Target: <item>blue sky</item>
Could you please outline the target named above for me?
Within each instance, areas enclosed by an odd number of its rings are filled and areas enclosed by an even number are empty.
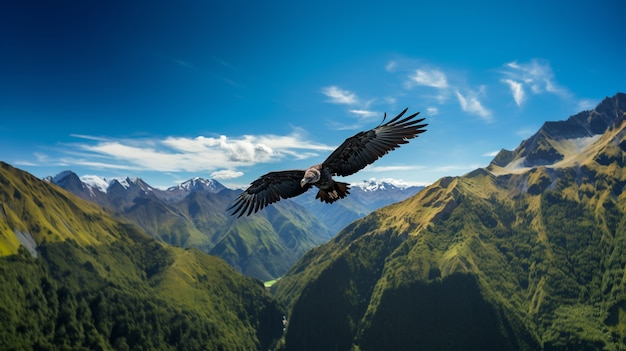
[[[624,45],[626,1],[349,1],[345,2],[261,1],[81,1],[14,1],[0,3],[0,159],[42,178],[69,169],[81,175],[141,177],[153,186],[166,187],[196,176],[217,179],[228,187],[244,186],[262,174],[274,170],[303,168],[320,162],[347,137],[378,125],[384,113],[395,115],[406,107],[428,118],[428,131],[347,180],[391,178],[414,184],[428,184],[444,176],[460,175],[487,165],[500,148],[513,149],[548,120],[562,120],[582,110],[592,108],[605,97],[626,90],[626,49]]]

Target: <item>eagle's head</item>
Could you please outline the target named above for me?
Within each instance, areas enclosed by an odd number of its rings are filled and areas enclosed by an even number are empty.
[[[306,170],[304,176],[300,182],[301,187],[305,187],[308,184],[313,184],[319,181],[320,179],[320,171],[315,167],[311,167]]]

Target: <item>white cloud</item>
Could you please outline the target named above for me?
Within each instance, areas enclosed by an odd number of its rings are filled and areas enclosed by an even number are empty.
[[[588,99],[583,99],[578,102],[578,110],[590,110],[597,106],[598,103],[599,102]]]
[[[390,61],[386,64],[385,69],[388,72],[393,72],[396,68],[398,64],[396,63],[398,62],[391,60],[393,61]]]
[[[497,151],[493,151],[486,153],[485,153],[481,156],[489,157],[493,157],[497,156],[497,154],[501,151],[499,150],[495,150]]]
[[[218,180],[233,179],[241,176],[245,173],[239,171],[227,170],[219,170],[211,173],[211,178]]]
[[[215,179],[228,179],[244,175],[236,168],[267,162],[276,162],[286,158],[303,159],[318,155],[317,151],[327,151],[335,149],[333,147],[309,141],[297,132],[287,135],[247,135],[236,137],[208,137],[200,136],[195,138],[179,137],[169,137],[162,139],[118,139],[114,140],[82,136],[83,142],[66,145],[64,152],[69,155],[56,161],[70,166],[79,165],[104,169],[121,169],[139,171],[178,172],[196,172],[207,171],[214,172]]]
[[[383,115],[381,113],[373,111],[356,109],[353,109],[348,111],[360,117],[367,118],[374,117],[379,115]]]
[[[501,80],[510,86],[509,81],[514,81],[522,87],[528,87],[533,94],[552,93],[564,97],[569,97],[570,93],[564,88],[560,86],[556,83],[552,69],[548,63],[535,59],[525,63],[519,63],[515,61],[504,64],[505,70],[501,73],[509,78]],[[512,86],[511,88],[515,99],[515,91]]]
[[[336,86],[329,86],[321,89],[323,94],[330,98],[328,101],[332,103],[341,104],[354,104],[358,102],[356,94],[346,90],[343,90]]]
[[[446,76],[442,71],[436,69],[428,70],[417,69],[412,75],[409,75],[409,79],[416,84],[421,85],[442,89],[447,88],[448,84]]]
[[[17,160],[13,162],[15,165],[27,167],[35,166],[39,166],[39,164],[31,162],[32,161],[22,160]]]
[[[457,97],[463,111],[473,114],[477,115],[487,122],[491,122],[492,120],[491,111],[484,107],[478,99],[476,93],[470,92],[466,97],[458,91],[456,91]]]
[[[425,167],[423,166],[414,165],[404,166],[373,166],[369,165],[364,169],[365,171],[374,172],[390,172],[405,171],[422,169]]]
[[[446,165],[430,168],[428,168],[429,173],[430,172],[455,173],[461,171],[469,171],[474,170],[481,167],[481,165],[479,164],[473,163],[475,164],[456,164]]]
[[[395,97],[389,96],[387,96],[383,99],[385,103],[392,105],[398,102],[398,99]]]
[[[426,113],[431,116],[437,115],[439,113],[439,109],[437,107],[433,107],[431,106],[426,108]]]
[[[514,100],[518,106],[521,106],[525,99],[525,91],[524,91],[522,83],[516,81],[511,79],[503,79],[502,82],[506,83],[510,87]]]

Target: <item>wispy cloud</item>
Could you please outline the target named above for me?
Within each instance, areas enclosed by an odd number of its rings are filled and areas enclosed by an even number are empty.
[[[497,150],[489,152],[483,154],[483,156],[488,157],[493,157],[497,156],[497,155],[500,151],[501,150]]]
[[[330,86],[322,88],[322,93],[328,97],[329,97],[329,102],[337,104],[356,104],[358,101],[356,94],[347,90],[343,90],[336,86]]]
[[[434,105],[429,106],[425,112],[432,116],[439,113],[439,109],[438,105],[443,105],[449,103],[452,96],[456,96],[461,109],[467,113],[477,115],[486,122],[492,122],[492,112],[480,101],[485,98],[486,92],[485,85],[481,86],[476,89],[468,87],[463,77],[432,65],[425,65],[414,62],[409,62],[412,66],[419,65],[418,67],[410,70],[404,70],[404,72],[410,72],[405,77],[404,89],[412,89],[416,87],[436,88],[428,90],[422,89],[421,98],[425,99]]]
[[[385,70],[388,72],[393,72],[396,68],[398,65],[397,61],[391,60],[393,61],[389,61],[385,66]]]
[[[437,115],[439,113],[439,109],[437,107],[431,106],[426,108],[426,113],[431,116]]]
[[[372,123],[377,123],[383,121],[384,112],[373,111],[366,109],[350,109],[348,111],[354,119],[346,121],[329,120],[328,123],[330,129],[337,130],[349,130],[368,129],[373,127],[377,124]]]
[[[423,70],[425,69],[417,69],[414,73],[409,75],[408,77],[413,85],[414,84],[437,88],[440,89],[444,89],[448,87],[447,77],[443,72],[437,69]]]
[[[465,96],[457,90],[456,93],[459,103],[463,111],[473,114],[478,116],[487,122],[492,122],[492,115],[491,111],[484,107],[479,98],[479,94],[473,91],[469,91]]]
[[[509,87],[513,96],[515,103],[519,106],[521,106],[525,99],[525,92],[521,83],[511,79],[502,79],[502,82],[506,83]]]
[[[229,170],[218,170],[220,171],[215,171],[211,173],[211,178],[215,179],[220,180],[230,179],[237,178],[244,175],[244,173],[239,171]]]
[[[244,174],[237,168],[268,162],[277,162],[286,158],[302,159],[311,157],[322,151],[326,152],[334,149],[334,147],[309,141],[297,131],[288,135],[247,135],[235,137],[220,136],[216,137],[199,136],[195,138],[181,137],[130,139],[109,139],[80,136],[81,142],[63,145],[65,156],[55,161],[69,166],[76,165],[94,168],[141,171],[178,172],[196,172],[205,171],[212,172],[212,176],[217,179],[230,179]]]
[[[406,171],[423,169],[425,167],[423,166],[417,165],[413,165],[391,166],[370,166],[372,165],[368,166],[364,169],[365,171],[374,172],[391,172]]]
[[[570,97],[570,93],[566,88],[562,87],[556,82],[552,68],[548,63],[537,59],[534,59],[529,62],[522,63],[515,61],[504,64],[504,69],[501,73],[506,77],[500,81],[510,86],[513,97],[517,105],[521,106],[525,98],[525,91],[528,90],[534,94],[551,93],[563,97]]]
[[[15,165],[22,166],[38,166],[38,164],[30,161],[24,160],[17,160],[13,162]]]
[[[383,98],[383,101],[388,104],[392,105],[397,103],[398,102],[398,98],[393,96],[387,96]]]
[[[594,101],[590,99],[583,99],[578,102],[578,109],[581,110],[590,110],[597,106],[598,102],[599,101]]]
[[[375,111],[356,109],[351,109],[353,110],[349,110],[349,112],[363,118],[369,119],[373,117],[381,116],[383,114]]]
[[[494,113],[488,103],[487,84],[494,84],[481,82],[477,85],[469,84],[467,75],[461,71],[441,67],[415,59],[398,59],[388,61],[381,69],[397,77],[401,83],[401,90],[396,90],[392,96],[388,94],[378,98],[374,98],[366,102],[359,98],[355,92],[341,89],[336,84],[322,88],[322,93],[328,97],[330,103],[350,105],[350,113],[364,119],[376,116],[375,108],[370,108],[370,104],[377,107],[382,103],[390,105],[394,105],[410,96],[419,98],[426,107],[425,113],[431,116],[439,114],[443,105],[457,104],[460,109],[468,114],[477,116],[487,123],[494,122]],[[498,69],[499,76],[496,85],[503,84],[507,85],[513,99],[518,106],[522,106],[528,99],[530,94],[536,94],[542,92],[567,95],[567,90],[559,86],[554,79],[554,75],[549,65],[538,60],[532,60],[528,63],[515,61],[504,64],[503,68]],[[361,127],[358,123],[350,126],[334,123],[339,129],[352,129]]]
[[[461,171],[469,171],[474,170],[482,166],[479,164],[476,163],[472,164],[454,164],[438,166],[438,167],[427,168],[426,171],[430,172],[441,173],[455,173]]]

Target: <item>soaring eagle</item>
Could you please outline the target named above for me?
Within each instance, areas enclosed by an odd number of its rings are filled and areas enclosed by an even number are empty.
[[[323,163],[312,166],[305,170],[287,170],[267,173],[256,180],[244,191],[240,194],[232,205],[227,210],[235,210],[230,214],[240,217],[244,214],[249,215],[277,201],[297,196],[304,193],[315,185],[319,190],[316,196],[323,202],[330,203],[343,198],[349,193],[349,184],[333,180],[332,176],[349,176],[362,169],[387,153],[423,133],[427,124],[418,124],[425,119],[414,119],[420,112],[401,119],[408,109],[407,108],[385,124],[386,112],[380,125],[370,130],[360,132],[344,141]]]

